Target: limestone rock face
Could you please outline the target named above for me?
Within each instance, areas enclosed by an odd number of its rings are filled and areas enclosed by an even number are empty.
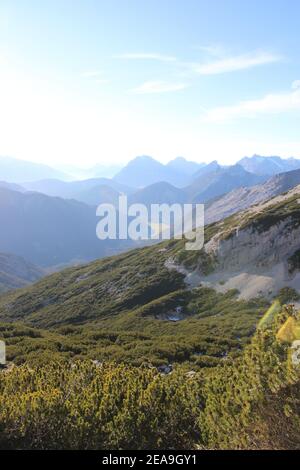
[[[247,268],[257,269],[259,271],[269,268],[278,263],[283,262],[296,251],[300,248],[300,226],[295,226],[294,222],[290,217],[270,227],[267,231],[255,230],[252,226],[241,230],[237,229],[228,239],[223,239],[219,234],[212,238],[205,246],[205,251],[210,254],[213,254],[217,261],[217,270],[228,271],[237,271]]]

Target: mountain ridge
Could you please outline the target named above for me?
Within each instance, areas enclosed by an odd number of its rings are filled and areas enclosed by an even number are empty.
[[[273,176],[265,182],[251,187],[242,187],[235,189],[228,193],[209,202],[205,209],[205,213],[206,223],[210,223],[215,222],[229,216],[234,213],[244,210],[254,205],[262,202],[278,195],[283,192],[287,191],[300,184],[300,170],[295,170],[283,173]]]
[[[255,175],[247,171],[240,165],[236,165],[238,164],[224,168],[219,166],[214,170],[202,174],[195,179],[188,187],[184,188],[188,195],[191,202],[198,203],[203,203],[229,192],[237,187],[246,186],[252,186],[265,180],[266,176],[261,176]]]

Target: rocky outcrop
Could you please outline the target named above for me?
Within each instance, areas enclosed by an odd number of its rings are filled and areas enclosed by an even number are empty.
[[[235,272],[250,267],[259,271],[267,269],[280,262],[284,261],[296,251],[300,248],[300,226],[295,227],[292,219],[290,217],[272,226],[267,231],[259,231],[251,226],[245,229],[240,230],[237,228],[229,238],[223,239],[222,234],[218,234],[209,241],[205,246],[205,251],[209,254],[213,254],[217,262],[216,270],[221,271]]]

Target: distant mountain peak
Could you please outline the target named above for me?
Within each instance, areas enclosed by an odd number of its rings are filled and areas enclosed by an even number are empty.
[[[120,183],[141,188],[158,182],[164,181],[179,187],[184,186],[188,181],[188,176],[184,171],[179,171],[171,165],[165,165],[149,156],[145,155],[143,156],[139,156],[130,161],[124,168],[115,175],[114,180]]]
[[[251,157],[246,156],[237,162],[237,163],[243,166],[246,171],[260,175],[273,175],[277,174],[281,172],[285,172],[295,170],[300,168],[300,160],[292,157],[285,159],[278,156],[263,156],[255,154]]]
[[[146,155],[140,155],[142,156],[138,156],[131,160],[128,164],[132,163],[131,164],[139,162],[145,163],[146,162],[154,162],[158,164],[161,164],[157,160],[150,156]]]
[[[168,162],[166,166],[181,173],[183,173],[189,176],[191,176],[195,174],[199,169],[205,166],[205,164],[203,163],[199,163],[192,161],[190,161],[181,156],[179,156],[174,159]]]

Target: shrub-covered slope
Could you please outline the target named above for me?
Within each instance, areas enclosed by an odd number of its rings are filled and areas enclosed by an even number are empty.
[[[178,294],[162,297],[160,301],[156,301],[132,312],[126,312],[80,326],[70,325],[53,328],[47,330],[19,323],[0,323],[0,337],[6,341],[8,360],[18,364],[25,362],[30,363],[46,363],[53,358],[65,360],[80,358],[89,358],[93,360],[113,360],[138,365],[145,363],[150,363],[156,366],[162,364],[181,364],[188,368],[212,367],[221,362],[227,357],[239,355],[244,346],[249,340],[255,329],[255,325],[268,306],[264,300],[237,301],[234,292],[216,295],[215,290],[201,289],[194,293],[190,293],[184,298],[181,291],[180,299],[184,306],[184,318],[179,321],[170,321],[159,312],[171,311]]]
[[[29,449],[194,449],[245,449],[270,448],[297,449],[299,445],[299,369],[290,361],[289,343],[280,341],[276,337],[276,332],[289,318],[292,309],[282,309],[274,318],[271,324],[258,330],[241,357],[223,362],[223,366],[214,368],[208,373],[187,373],[180,368],[166,376],[148,367],[138,367],[119,365],[109,362],[93,364],[89,361],[66,363],[51,362],[42,367],[33,368],[26,365],[13,368],[0,374],[0,448]]]

